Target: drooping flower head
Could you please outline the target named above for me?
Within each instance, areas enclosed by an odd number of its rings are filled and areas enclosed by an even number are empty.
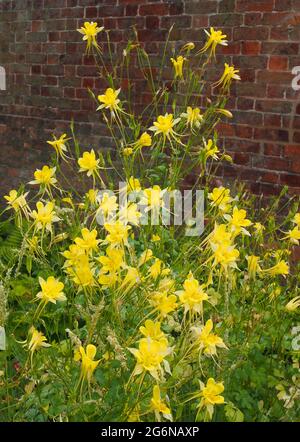
[[[86,351],[81,345],[79,349],[81,362],[81,379],[82,381],[87,380],[88,384],[91,381],[93,374],[97,367],[100,361],[101,360],[94,360],[97,350],[95,346],[89,343],[86,347]]]
[[[153,410],[155,414],[155,416],[158,422],[162,419],[160,419],[160,414],[162,414],[164,418],[170,421],[172,421],[172,416],[170,408],[162,401],[160,389],[158,385],[153,386],[153,395],[151,401],[151,407]]]
[[[83,40],[87,42],[87,51],[88,53],[92,50],[91,49],[93,45],[98,51],[100,49],[96,38],[99,33],[105,28],[103,27],[98,27],[98,24],[95,22],[85,22],[83,26],[79,29],[76,30],[83,35]]]
[[[179,79],[183,78],[183,64],[186,59],[182,56],[178,56],[176,59],[172,58],[170,59],[173,65],[175,73],[174,76],[175,80],[178,76]]]
[[[224,66],[224,71],[221,77],[215,84],[215,86],[223,85],[222,86],[222,88],[227,91],[229,88],[231,84],[232,80],[241,80],[241,78],[238,74],[240,70],[235,69],[234,66],[229,66],[226,62]]]
[[[53,141],[48,141],[46,142],[54,148],[58,158],[59,157],[60,157],[66,161],[67,159],[65,152],[67,152],[66,142],[70,140],[71,139],[66,137],[68,136],[65,134],[64,134],[57,138],[53,135]]]
[[[217,45],[227,46],[228,44],[227,40],[226,39],[226,35],[222,34],[222,31],[218,30],[216,30],[212,27],[211,26],[210,31],[204,30],[207,35],[207,40],[205,44],[201,50],[200,49],[199,53],[203,53],[209,50],[209,58],[212,56],[216,57],[215,56],[216,49]]]

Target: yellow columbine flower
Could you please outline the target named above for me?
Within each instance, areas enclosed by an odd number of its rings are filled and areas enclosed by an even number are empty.
[[[300,227],[300,213],[296,213],[292,221],[298,226],[299,229]]]
[[[99,202],[99,205],[97,211],[97,216],[101,213],[104,217],[105,218],[112,215],[113,216],[118,208],[117,197],[106,192],[105,192]]]
[[[31,353],[32,354],[37,350],[42,347],[50,347],[50,344],[46,343],[47,339],[46,337],[33,326],[32,326],[29,331],[30,340],[29,341],[26,345],[27,345],[28,349]]]
[[[127,147],[123,149],[123,155],[126,157],[128,157],[132,155],[133,153],[133,148],[129,147]]]
[[[44,205],[41,201],[40,201],[36,203],[36,205],[37,211],[33,210],[31,215],[34,220],[34,222],[36,229],[40,230],[41,229],[45,229],[49,231],[50,232],[52,232],[52,223],[60,221],[60,217],[59,219],[56,215],[55,209],[54,211],[55,206],[54,202],[49,202]]]
[[[296,310],[299,306],[300,308],[300,296],[297,296],[292,299],[286,304],[285,308],[288,312],[292,312]]]
[[[143,251],[140,257],[138,262],[138,266],[144,265],[147,262],[151,259],[153,258],[153,253],[151,249],[145,249],[147,250]]]
[[[179,297],[180,302],[184,305],[185,312],[189,311],[192,313],[202,313],[203,309],[203,301],[208,301],[208,295],[204,292],[203,287],[201,287],[199,283],[193,276],[192,272],[190,272],[187,279],[184,281],[183,286],[184,290],[177,291],[176,293]]]
[[[90,230],[84,227],[81,231],[82,238],[78,237],[74,240],[75,244],[88,253],[93,250],[97,250],[100,240],[97,239],[97,231],[96,229]]]
[[[246,257],[246,258],[248,262],[248,270],[249,278],[251,279],[255,279],[258,272],[261,272],[261,268],[259,264],[259,256],[251,255],[249,256]]]
[[[224,390],[224,386],[222,382],[216,382],[213,378],[209,378],[206,385],[200,382],[200,394],[201,400],[197,407],[200,411],[204,406],[208,413],[210,419],[211,419],[214,411],[214,405],[224,404],[224,397],[220,395]]]
[[[102,267],[100,273],[116,272],[120,270],[125,264],[124,259],[124,250],[122,249],[113,249],[109,247],[106,250],[106,256],[101,256],[96,259],[102,264]]]
[[[234,235],[236,235],[240,233],[241,232],[246,235],[250,236],[250,233],[244,228],[252,225],[252,222],[246,218],[247,214],[247,213],[244,209],[240,209],[240,210],[235,206],[233,209],[232,215],[225,214],[224,217],[228,222],[230,228]]]
[[[85,249],[76,244],[72,244],[69,246],[69,250],[64,251],[62,254],[66,259],[66,261],[64,265],[64,269],[65,268],[72,266],[77,265],[77,264],[85,253]]]
[[[55,175],[56,167],[50,168],[48,167],[50,166],[44,165],[42,169],[38,169],[34,172],[34,176],[35,180],[29,182],[29,184],[36,185],[34,184],[43,185],[47,187],[53,185],[57,182]]]
[[[128,193],[133,192],[140,192],[142,189],[139,179],[135,178],[132,176],[131,176],[128,181],[127,184],[127,191]]]
[[[97,350],[95,346],[89,343],[86,347],[86,351],[81,345],[79,349],[79,350],[81,358],[81,379],[82,381],[87,380],[88,384],[91,381],[93,374],[97,367],[100,361],[101,360],[95,361],[94,360]]]
[[[289,265],[283,260],[282,260],[272,267],[268,269],[263,270],[263,272],[265,272],[271,275],[272,276],[280,275],[285,276],[289,274]]]
[[[159,341],[163,339],[167,339],[163,331],[161,331],[160,326],[161,328],[161,323],[159,322],[155,322],[149,319],[145,321],[144,326],[141,326],[139,329],[142,335],[143,335],[154,340]]]
[[[155,185],[151,188],[148,188],[144,190],[145,202],[146,205],[147,203],[147,208],[145,208],[145,212],[151,211],[157,212],[163,207],[164,207],[163,195],[165,194],[166,190],[166,189],[162,190],[159,185]]]
[[[28,193],[22,194],[24,193],[18,194],[18,192],[14,189],[9,192],[9,194],[4,196],[4,198],[7,202],[8,206],[9,206],[18,214],[22,211],[24,215],[28,220],[29,217],[29,212],[30,210],[26,200]]]
[[[213,327],[213,323],[210,318],[206,323],[204,327],[201,328],[197,327],[192,327],[192,333],[197,345],[199,345],[200,350],[204,349],[204,353],[208,356],[213,356],[217,354],[217,347],[223,348],[227,348],[222,339],[217,334],[212,333]]]
[[[153,124],[149,129],[150,130],[154,132],[155,132],[155,136],[159,134],[163,135],[164,141],[166,138],[170,141],[171,137],[176,138],[176,134],[173,129],[173,128],[180,120],[180,118],[173,119],[173,114],[168,114],[167,112],[164,116],[162,115],[158,116],[157,120]]]
[[[164,418],[170,421],[172,421],[172,415],[170,409],[161,399],[160,389],[158,385],[153,386],[153,395],[151,401],[151,408],[153,409],[157,421],[160,422],[160,414],[162,414]]]
[[[154,307],[154,311],[158,311],[161,318],[165,318],[168,314],[174,311],[178,307],[176,294],[175,296],[174,294],[168,295],[167,291],[163,292],[160,290],[161,291],[154,292],[150,300],[150,302]]]
[[[104,228],[108,231],[108,235],[106,237],[106,242],[110,243],[112,247],[119,246],[120,246],[124,244],[127,244],[128,234],[128,233],[131,228],[130,226],[124,225],[121,221],[117,221],[114,223],[106,223],[104,224]]]
[[[215,143],[212,139],[210,139],[206,142],[204,142],[204,154],[205,162],[208,158],[212,157],[214,160],[218,160],[218,156],[219,150]]]
[[[218,207],[221,212],[225,213],[230,211],[231,207],[231,203],[233,200],[230,195],[230,190],[225,188],[221,186],[222,187],[214,188],[212,192],[208,194],[208,199],[211,200],[211,205],[214,207]]]
[[[134,147],[138,149],[142,148],[143,147],[150,147],[152,143],[152,137],[146,132],[144,132],[140,137],[136,143],[134,143]]]
[[[95,206],[97,201],[97,196],[99,191],[96,189],[91,189],[85,194],[88,200],[91,205]]]
[[[183,79],[183,64],[186,59],[184,57],[180,56],[179,55],[176,59],[172,58],[170,59],[173,65],[175,72],[175,74],[174,78],[176,79],[177,77],[181,79],[182,77]]]
[[[228,90],[230,86],[232,80],[241,80],[241,78],[238,74],[239,70],[235,69],[234,66],[229,66],[226,62],[225,65],[224,71],[219,81],[216,82],[215,85],[216,86],[222,85],[222,88],[226,90]]]
[[[55,140],[51,141],[47,141],[48,144],[52,146],[55,150],[58,158],[59,155],[62,159],[66,160],[67,158],[65,154],[66,151],[67,153],[67,148],[65,143],[71,139],[66,137],[68,136],[66,134],[62,134],[58,140],[54,135],[53,138]]]
[[[99,168],[99,164],[100,160],[98,159],[97,161],[96,156],[96,155],[93,149],[89,152],[84,152],[82,157],[79,158],[78,161],[80,168],[79,172],[87,172],[87,176],[94,176]]]
[[[265,230],[265,228],[261,223],[257,222],[256,223],[255,222],[253,226],[255,229],[257,234],[262,234],[263,230]]]
[[[99,46],[96,39],[97,35],[105,28],[103,27],[98,27],[98,24],[95,22],[85,22],[83,26],[79,29],[76,30],[80,33],[83,34],[83,40],[88,42],[87,43],[87,52],[91,52],[90,51],[93,45],[97,50],[99,50]]]
[[[216,265],[220,264],[224,269],[227,274],[228,267],[229,268],[233,268],[233,269],[237,268],[237,266],[236,262],[240,255],[239,251],[232,246],[225,244],[220,244],[216,245],[212,244],[212,248],[214,253],[214,265]]]
[[[95,272],[93,268],[91,268],[90,264],[86,255],[83,255],[77,263],[75,267],[69,272],[75,284],[76,284],[81,287],[79,288],[86,287],[93,287],[95,284],[94,276],[94,272]]]
[[[202,49],[197,53],[203,53],[209,50],[210,50],[209,57],[213,56],[215,57],[216,48],[218,44],[223,46],[227,46],[228,45],[228,41],[226,39],[226,35],[222,34],[222,31],[216,30],[212,27],[211,26],[210,31],[205,30],[205,34],[206,33],[208,37],[206,42]]]
[[[159,375],[163,375],[163,367],[161,366],[162,362],[164,365],[164,369],[169,373],[169,364],[165,361],[165,357],[171,353],[171,349],[168,345],[167,340],[156,341],[149,338],[144,338],[139,341],[139,348],[129,348],[129,351],[136,357],[137,363],[134,370],[132,374],[133,376],[138,375],[144,372],[148,372],[157,380],[159,380]]]
[[[198,107],[194,108],[188,106],[186,112],[181,114],[181,117],[185,119],[186,119],[187,125],[190,126],[191,130],[194,127],[199,128],[203,119],[203,116],[201,115],[201,111]]]
[[[155,234],[153,234],[151,238],[151,241],[156,242],[160,241],[161,239],[159,235]]]
[[[119,219],[125,224],[131,224],[135,226],[138,226],[140,222],[140,217],[141,219],[142,215],[138,209],[138,205],[134,203],[127,203],[127,205],[120,210],[119,213]]]
[[[37,298],[42,300],[42,302],[46,304],[49,302],[56,304],[57,301],[65,301],[66,297],[64,293],[63,294],[64,285],[63,283],[56,279],[52,276],[49,276],[46,281],[43,278],[39,277],[39,283],[41,287],[42,290],[36,295]]]
[[[298,226],[297,226],[287,232],[287,236],[282,239],[286,239],[288,238],[292,244],[297,245],[299,245],[300,235],[300,230]]]
[[[149,275],[154,279],[157,279],[159,275],[160,276],[164,276],[170,273],[170,270],[168,269],[163,269],[164,264],[159,258],[155,258],[155,260],[154,262],[151,266],[148,271]]]
[[[232,233],[228,231],[228,226],[225,224],[215,224],[214,229],[211,233],[208,238],[211,248],[214,244],[216,246],[220,244],[229,246],[232,242]]]
[[[121,90],[122,89],[115,90],[111,88],[108,88],[103,95],[99,95],[98,98],[99,102],[102,103],[97,109],[97,111],[103,109],[103,108],[108,109],[111,111],[112,116],[116,116],[114,115],[119,111],[121,111],[120,106],[119,108],[120,99],[118,99],[118,96]]]

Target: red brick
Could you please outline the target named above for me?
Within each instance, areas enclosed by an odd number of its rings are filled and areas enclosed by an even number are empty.
[[[287,70],[288,64],[288,57],[280,56],[271,56],[269,60],[269,69],[271,70],[278,71],[282,71]]]

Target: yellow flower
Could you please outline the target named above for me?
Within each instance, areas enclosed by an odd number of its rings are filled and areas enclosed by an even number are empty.
[[[174,139],[176,134],[173,129],[173,128],[180,120],[180,118],[173,119],[173,114],[170,114],[166,113],[163,117],[163,115],[158,116],[157,120],[153,124],[149,129],[150,130],[156,133],[155,134],[155,135],[162,134],[165,141],[166,138],[170,140],[172,136]]]
[[[138,192],[142,190],[141,185],[139,179],[135,178],[132,176],[131,176],[128,181],[127,184],[127,191],[128,193],[133,192]]]
[[[227,225],[223,224],[217,225],[219,224],[215,224],[214,229],[211,233],[208,238],[211,247],[219,245],[227,245],[227,246],[231,245],[232,241],[232,236],[231,232],[228,231],[228,229]]]
[[[65,160],[67,159],[65,152],[67,152],[67,148],[65,143],[71,139],[66,137],[68,136],[66,134],[62,134],[58,140],[54,135],[53,138],[55,140],[51,141],[47,141],[48,144],[52,146],[55,149],[57,156],[63,157],[61,158]]]
[[[208,301],[208,295],[204,292],[203,287],[201,287],[199,283],[193,276],[192,272],[190,272],[187,279],[184,282],[183,286],[184,290],[177,291],[176,293],[179,297],[180,301],[184,306],[185,312],[189,311],[192,313],[201,313],[203,309],[203,301]]]
[[[203,117],[201,114],[201,110],[198,108],[193,108],[189,106],[188,105],[186,112],[181,114],[181,117],[187,120],[187,125],[189,125],[191,129],[194,127],[195,127],[199,128],[203,119]]]
[[[79,172],[87,172],[87,176],[94,176],[99,168],[99,164],[100,160],[98,159],[97,161],[96,156],[94,151],[93,149],[89,152],[84,152],[82,157],[79,158],[78,161],[80,168]]]
[[[99,206],[97,211],[97,215],[99,215],[99,213],[103,214],[104,218],[106,218],[111,215],[114,215],[116,211],[118,208],[117,197],[109,194],[110,193],[105,192],[102,197],[99,203]]]
[[[300,227],[300,213],[296,213],[292,221],[298,226],[299,229]]]
[[[183,64],[186,59],[184,57],[180,56],[179,55],[176,59],[172,58],[170,59],[173,65],[175,71],[175,75],[174,78],[176,79],[177,77],[182,78],[183,78]]]
[[[119,92],[120,94],[121,89],[115,90],[111,88],[108,88],[103,95],[99,95],[98,98],[99,102],[102,103],[97,109],[97,111],[103,109],[103,108],[108,109],[111,111],[112,116],[115,116],[115,113],[121,110],[119,106],[120,100],[121,99],[118,99]]]
[[[164,418],[168,419],[168,420],[172,421],[172,417],[170,409],[161,399],[160,389],[158,385],[153,386],[153,395],[151,401],[151,407],[154,411],[157,421],[160,421],[160,414],[162,414]]]
[[[34,220],[35,225],[38,230],[43,229],[45,229],[51,232],[52,230],[52,223],[57,222],[61,219],[56,216],[56,213],[54,209],[55,205],[54,202],[49,202],[44,205],[41,201],[40,201],[36,203],[36,205],[37,211],[33,210],[31,215]]]
[[[161,239],[159,235],[153,234],[151,238],[151,241],[156,242],[160,241]]]
[[[176,295],[172,294],[170,295],[165,291],[166,292],[156,291],[158,292],[154,292],[150,300],[150,303],[154,306],[155,310],[159,312],[160,317],[164,318],[178,307]]]
[[[123,149],[123,155],[126,157],[128,157],[132,155],[133,153],[133,148],[129,147],[127,147]]]
[[[83,228],[81,231],[82,238],[78,237],[74,240],[75,244],[86,251],[88,253],[93,250],[97,250],[100,240],[97,240],[97,230],[95,229],[94,228],[91,232],[88,228]]]
[[[148,271],[150,275],[153,279],[157,279],[159,275],[160,276],[164,276],[170,273],[170,270],[168,269],[163,269],[163,263],[160,259],[156,258],[153,264],[151,266]]]
[[[144,132],[140,137],[136,143],[134,143],[134,146],[135,148],[150,147],[152,143],[152,137],[146,132]]]
[[[162,190],[159,185],[155,185],[151,188],[144,189],[144,193],[145,199],[141,201],[146,205],[147,203],[147,209],[146,207],[145,212],[151,211],[152,210],[155,214],[156,213],[163,207],[164,207],[163,195],[165,194],[166,190],[166,189]]]
[[[106,237],[106,242],[110,243],[113,246],[119,246],[123,244],[127,244],[128,234],[128,233],[131,228],[130,226],[124,225],[121,221],[117,221],[114,223],[106,223],[104,224],[104,228],[108,231],[108,235]]]
[[[108,247],[106,250],[106,255],[108,256],[100,256],[100,257],[96,259],[102,264],[101,273],[116,272],[120,270],[125,264],[124,259],[124,251],[121,249],[113,249]]]
[[[144,265],[147,262],[153,257],[153,253],[151,249],[146,249],[141,255],[138,262],[138,266]]]
[[[292,312],[296,310],[300,305],[300,296],[297,296],[292,299],[286,304],[285,308],[288,312]]]
[[[73,244],[69,246],[69,250],[64,251],[62,254],[66,259],[66,261],[64,265],[65,268],[72,266],[77,265],[80,260],[85,253],[85,249],[75,244]]]
[[[298,226],[297,226],[287,232],[287,235],[284,239],[288,238],[292,244],[299,245],[300,235],[300,230]]]
[[[81,379],[82,381],[87,380],[89,384],[91,380],[94,372],[99,364],[100,360],[96,361],[94,361],[95,356],[97,350],[95,346],[89,343],[86,347],[86,351],[81,345],[79,349],[79,350],[81,357]]]
[[[74,283],[81,287],[79,288],[86,287],[91,287],[95,285],[94,274],[94,269],[91,268],[90,264],[86,255],[83,255],[79,261],[77,262],[75,267],[70,271],[70,275],[72,276]]]
[[[142,215],[138,209],[138,205],[134,203],[127,203],[127,206],[123,207],[119,212],[119,220],[125,224],[131,224],[135,226],[138,226],[140,222],[140,217],[141,219]]]
[[[96,189],[90,189],[86,194],[86,196],[88,200],[91,205],[95,206],[97,201],[98,190]]]
[[[27,345],[28,349],[31,353],[32,354],[37,350],[43,347],[50,347],[50,344],[46,343],[47,339],[46,337],[33,326],[29,329],[29,334],[30,338],[29,343],[27,340]]]
[[[29,184],[36,184],[48,186],[54,185],[57,181],[55,177],[55,173],[56,169],[55,167],[51,168],[49,168],[46,164],[41,170],[37,169],[34,173],[34,176],[35,180],[29,182]]]
[[[164,369],[169,373],[169,367],[168,363],[164,359],[171,351],[166,340],[157,341],[150,338],[144,338],[139,341],[139,348],[129,348],[129,351],[136,357],[137,363],[133,372],[133,376],[141,374],[145,371],[150,373],[156,380],[159,380],[159,374],[163,375],[163,367],[161,366],[162,362],[164,365]]]
[[[235,69],[234,66],[229,66],[226,62],[225,64],[224,71],[219,81],[218,80],[215,84],[215,86],[223,85],[221,86],[225,89],[228,89],[230,86],[232,80],[241,80],[241,78],[238,74],[239,70]]]
[[[250,220],[246,219],[247,214],[245,210],[243,209],[239,210],[236,206],[233,209],[232,215],[225,214],[224,217],[228,222],[231,230],[234,234],[235,235],[239,234],[241,232],[246,235],[250,236],[250,233],[244,228],[253,224]]]
[[[257,233],[257,234],[261,234],[265,228],[261,223],[257,222],[255,222],[253,227],[254,227]]]
[[[57,301],[65,301],[66,297],[64,293],[63,294],[64,285],[63,283],[56,279],[52,276],[49,276],[46,281],[43,278],[39,277],[39,283],[41,287],[42,290],[36,295],[37,298],[42,300],[42,302],[46,304],[49,302],[56,304]]]
[[[212,157],[214,160],[218,160],[218,156],[219,150],[218,148],[212,139],[209,139],[208,141],[204,143],[204,152],[205,162],[208,158]]]
[[[20,211],[22,211],[27,219],[28,219],[29,215],[29,208],[26,199],[28,192],[24,194],[23,193],[19,194],[18,193],[17,191],[13,189],[9,193],[9,195],[5,195],[4,198],[7,202],[8,206],[10,206],[16,213],[20,213]]]
[[[97,35],[105,28],[103,27],[98,27],[98,24],[95,22],[85,22],[83,26],[79,29],[76,30],[82,34],[83,34],[83,40],[88,42],[87,43],[87,52],[91,52],[90,51],[93,45],[96,49],[100,49],[96,39]]]
[[[214,265],[220,264],[224,269],[227,274],[228,268],[237,268],[237,266],[236,262],[239,257],[240,254],[238,250],[233,247],[235,246],[230,246],[226,244],[220,244],[216,245],[212,244],[212,248],[214,253]]]
[[[199,345],[200,349],[204,349],[204,353],[209,356],[216,355],[217,353],[217,347],[223,348],[227,348],[223,341],[220,337],[213,333],[211,333],[213,329],[213,323],[210,318],[206,323],[204,327],[201,328],[197,327],[192,327],[192,333],[197,345]]]
[[[211,204],[214,207],[218,207],[221,212],[225,213],[230,211],[231,207],[231,203],[233,200],[230,195],[230,190],[225,188],[221,186],[222,187],[214,188],[212,192],[208,194],[208,199],[212,201]]]
[[[224,386],[222,382],[217,383],[213,378],[209,378],[206,385],[200,382],[200,394],[201,400],[197,407],[197,408],[202,409],[200,408],[206,407],[206,409],[211,420],[213,413],[214,409],[214,405],[224,404],[224,397],[220,395],[224,390]]]
[[[206,42],[202,49],[197,53],[203,53],[209,50],[210,50],[209,57],[213,56],[215,57],[216,48],[218,44],[223,45],[221,46],[225,46],[229,45],[226,39],[226,35],[222,34],[222,31],[214,30],[213,26],[212,28],[211,26],[210,31],[205,30],[205,34],[206,33],[208,37]]]
[[[146,320],[144,326],[141,326],[139,329],[142,335],[143,335],[148,338],[158,341],[167,339],[164,333],[160,328],[161,324],[160,322],[155,322],[151,320]]]
[[[263,272],[265,272],[271,275],[272,276],[280,275],[284,276],[289,274],[289,267],[287,263],[283,260],[282,260],[272,267],[268,269],[263,270]]]
[[[261,269],[259,263],[259,256],[251,255],[249,256],[246,257],[246,258],[248,262],[248,270],[249,278],[251,279],[255,279],[258,272],[261,272]]]

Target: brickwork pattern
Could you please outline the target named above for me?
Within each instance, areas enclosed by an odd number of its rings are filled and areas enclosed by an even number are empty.
[[[220,133],[228,151],[232,152],[235,166],[228,165],[222,169],[223,178],[227,180],[238,178],[248,183],[253,192],[275,193],[285,184],[291,186],[291,193],[300,193],[300,93],[291,88],[293,66],[300,66],[300,0],[109,0],[0,0],[0,65],[5,67],[7,74],[7,91],[0,91],[0,160],[1,194],[31,177],[34,169],[48,160],[49,150],[45,142],[54,131],[60,133],[66,130],[72,117],[77,123],[77,130],[85,146],[111,146],[111,141],[105,127],[94,113],[95,107],[87,92],[88,86],[98,92],[102,86],[90,57],[83,55],[84,45],[76,30],[85,19],[99,22],[111,30],[111,40],[116,50],[120,48],[130,26],[137,25],[140,40],[144,42],[148,51],[158,56],[170,25],[175,22],[173,39],[177,41],[200,41],[203,37],[203,29],[212,26],[220,28],[227,34],[230,45],[222,50],[229,61],[240,69],[242,81],[233,88],[229,106],[234,115],[234,122],[220,125]],[[141,87],[139,98],[141,103],[147,103],[148,97]],[[219,65],[221,69],[223,61],[221,55]]]

